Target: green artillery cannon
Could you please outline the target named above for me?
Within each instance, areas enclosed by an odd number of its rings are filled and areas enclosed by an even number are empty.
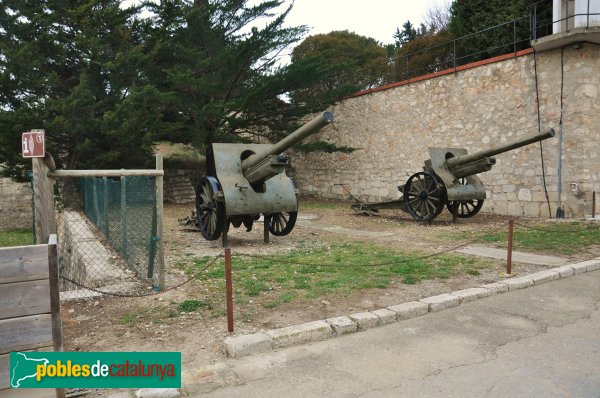
[[[291,232],[296,222],[298,205],[297,196],[298,192],[292,181],[284,172],[289,163],[289,157],[281,153],[287,149],[318,131],[333,121],[333,115],[329,112],[324,112],[275,144],[236,144],[214,143],[207,157],[207,174],[199,182],[196,192],[196,207],[197,223],[203,237],[207,240],[217,240],[223,233],[224,243],[230,224],[237,228],[243,224],[249,232],[254,222],[263,214],[264,222],[265,241],[268,241],[269,232],[276,236],[285,236]]]
[[[362,212],[376,213],[380,209],[400,209],[410,214],[414,219],[424,221],[431,221],[441,213],[445,206],[454,216],[461,218],[469,218],[478,213],[482,206],[486,197],[486,188],[476,174],[491,170],[496,161],[493,156],[555,136],[555,131],[551,128],[548,132],[531,135],[497,147],[470,154],[463,148],[429,148],[430,159],[425,162],[424,171],[416,173],[409,177],[405,184],[398,187],[402,195],[400,199],[391,201],[374,203],[363,203],[355,199],[352,209]]]

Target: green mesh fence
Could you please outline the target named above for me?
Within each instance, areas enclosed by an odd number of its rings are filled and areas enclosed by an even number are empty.
[[[106,178],[81,178],[80,185],[83,211],[89,219],[103,235],[108,243],[140,278],[146,278],[158,286],[157,257],[157,223],[155,185],[154,177],[137,176],[135,177],[122,177],[118,179]]]
[[[113,178],[64,178],[59,181],[56,215],[59,246],[59,270],[61,278],[61,298],[67,299],[94,298],[100,292],[113,294],[132,295],[147,293],[147,289],[158,289],[161,282],[161,274],[159,256],[159,245],[157,207],[155,191],[155,178],[147,176]]]

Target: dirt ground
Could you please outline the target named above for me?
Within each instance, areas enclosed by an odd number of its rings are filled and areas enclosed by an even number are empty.
[[[176,289],[148,297],[132,298],[104,298],[96,300],[65,303],[62,309],[66,351],[182,351],[182,362],[213,363],[223,358],[222,341],[228,335],[225,311],[225,296],[218,306],[224,310],[216,311],[173,312],[176,304],[186,300],[204,300],[209,293],[207,282],[194,280]],[[285,237],[272,237],[269,244],[262,243],[262,224],[257,223],[252,231],[247,234],[243,228],[230,230],[229,243],[234,253],[261,254],[283,253],[306,243],[324,244],[337,242],[360,241],[399,250],[418,250],[424,253],[433,253],[451,249],[467,241],[446,238],[449,234],[486,233],[498,228],[505,228],[508,218],[484,214],[452,224],[450,216],[446,211],[430,225],[416,222],[400,211],[388,210],[377,216],[357,215],[350,207],[348,202],[321,202],[308,199],[301,201],[298,223],[292,233]],[[476,276],[466,274],[442,280],[428,280],[412,285],[399,282],[386,289],[359,290],[347,297],[321,297],[312,301],[306,299],[283,303],[275,308],[265,308],[260,296],[234,304],[235,334],[243,334],[374,309],[496,281],[502,278],[505,265],[499,260]],[[167,287],[176,285],[189,278],[175,264],[183,255],[212,256],[223,253],[220,241],[210,242],[204,240],[199,232],[184,231],[176,220],[188,216],[194,204],[174,205],[166,204],[164,215],[164,235]],[[526,274],[545,268],[539,266],[515,264],[513,270],[515,274]],[[388,237],[370,238],[357,231],[388,232]],[[343,230],[331,231],[315,228],[314,223],[323,226],[340,226],[352,231]],[[569,259],[573,260],[591,258],[590,253],[581,252]],[[536,220],[520,220],[530,223]]]

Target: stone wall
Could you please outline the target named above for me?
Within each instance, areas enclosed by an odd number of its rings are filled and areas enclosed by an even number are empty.
[[[403,184],[410,175],[422,170],[424,160],[429,158],[427,147],[433,146],[465,147],[470,153],[537,131],[536,83],[533,52],[524,55],[468,68],[457,72],[353,97],[342,102],[333,108],[335,124],[313,137],[360,149],[350,154],[293,153],[294,174],[301,192],[327,198],[348,198],[338,183],[348,184],[355,196],[367,201],[391,200],[399,197],[397,186]],[[562,198],[566,217],[580,217],[591,212],[592,191],[600,191],[600,47],[585,44],[579,49],[568,47],[564,49],[563,144]],[[480,176],[487,188],[487,198],[482,211],[499,214],[548,217],[549,213],[544,194],[540,144],[533,144],[498,156],[496,167]],[[558,156],[561,80],[561,49],[537,53],[537,60],[541,129],[555,128],[558,136],[543,142],[545,176],[553,217],[556,212],[558,197]]]
[[[8,178],[0,178],[0,230],[4,230],[32,228],[32,192],[30,183],[18,183]]]

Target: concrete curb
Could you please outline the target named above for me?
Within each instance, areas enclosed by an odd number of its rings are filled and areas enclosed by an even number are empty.
[[[591,260],[562,266],[520,277],[507,279],[475,288],[465,289],[426,298],[420,300],[387,307],[381,309],[332,318],[322,321],[311,322],[268,331],[264,333],[257,333],[225,338],[224,347],[226,355],[231,358],[268,351],[273,349],[322,340],[385,325],[402,320],[416,317],[457,306],[463,303],[492,295],[525,288],[566,277],[600,269],[600,257]]]

